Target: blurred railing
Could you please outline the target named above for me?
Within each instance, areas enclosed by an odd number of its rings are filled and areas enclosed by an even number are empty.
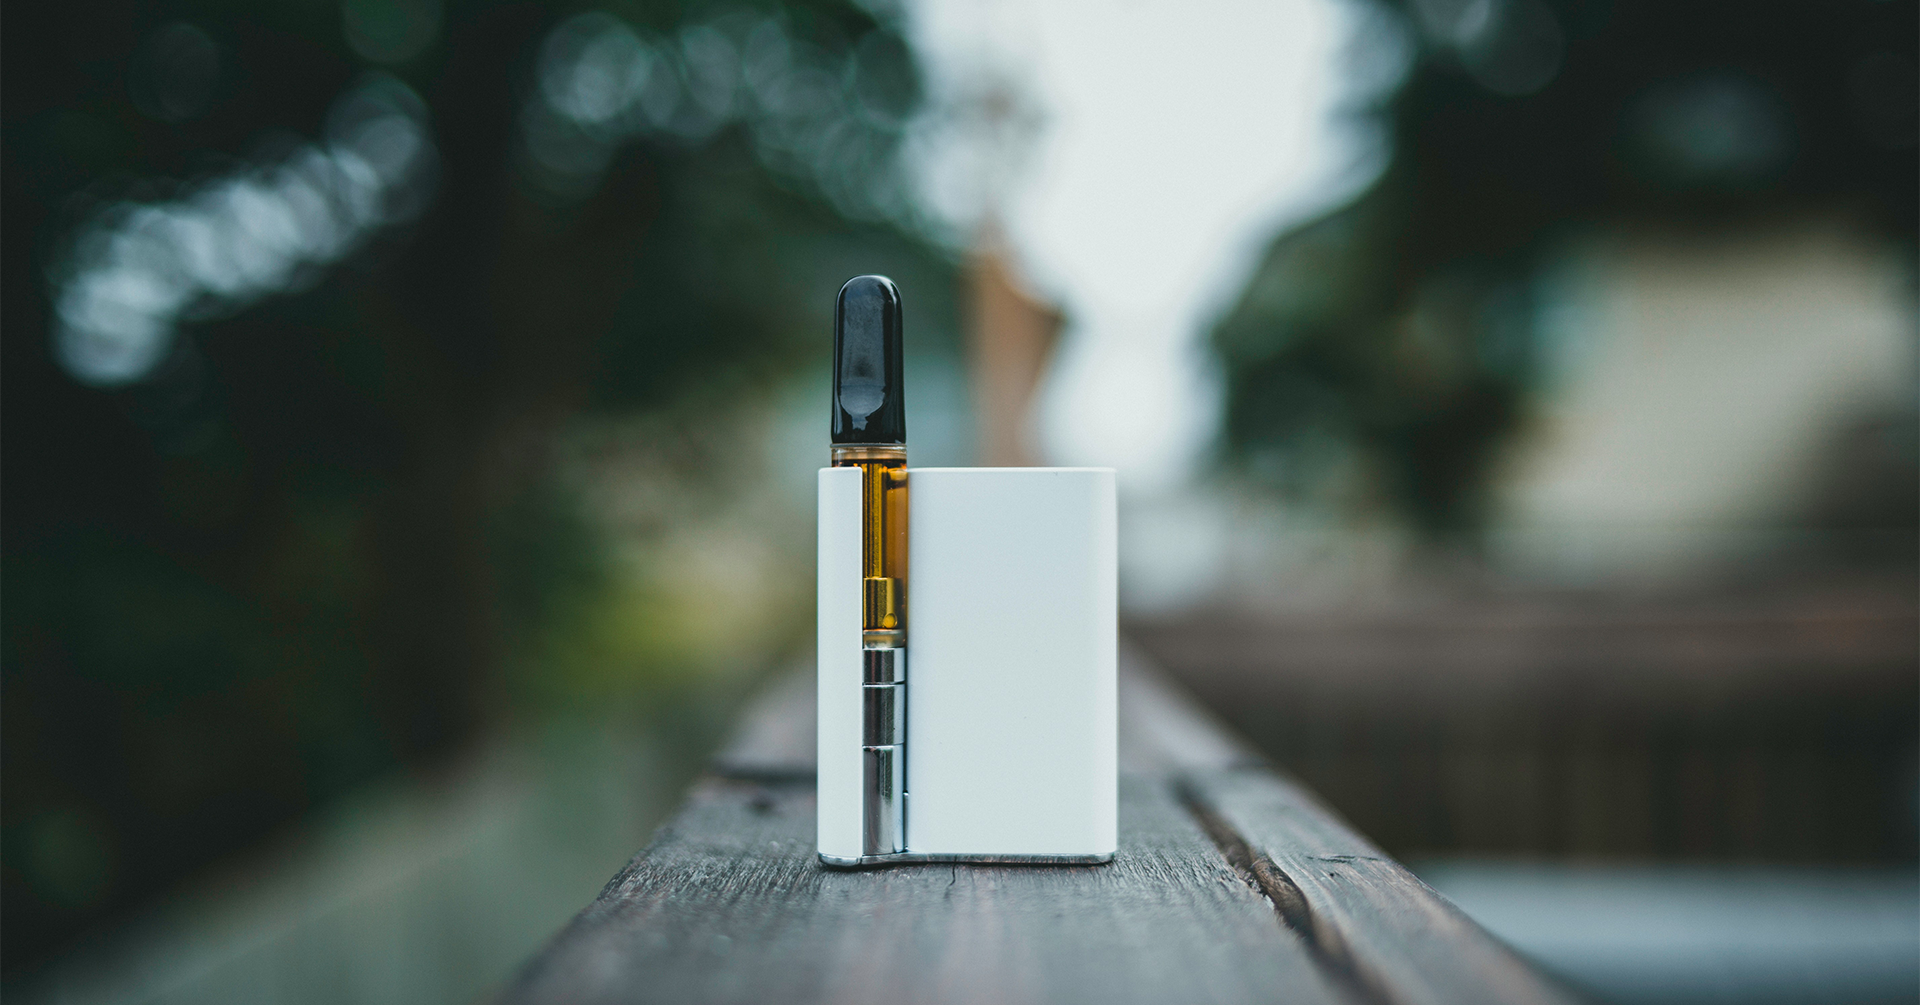
[[[1914,855],[1920,628],[1910,582],[1858,583],[1661,600],[1627,597],[1492,597],[1338,613],[1263,618],[1217,613],[1132,626],[1135,638],[1226,719],[1398,857],[1475,854],[1846,862],[1911,860]]]

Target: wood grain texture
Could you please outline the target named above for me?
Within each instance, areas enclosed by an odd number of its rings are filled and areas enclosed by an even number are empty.
[[[533,1002],[1114,1002],[1131,1001],[1339,1003],[1299,939],[1275,924],[1270,908],[1246,887],[1165,789],[1134,778],[1126,781],[1124,848],[1112,866],[1074,868],[914,866],[855,872],[824,869],[814,861],[810,788],[713,779],[700,783],[683,813],[605,891],[528,971],[510,999]]]
[[[1129,650],[1122,650],[1120,851],[1112,865],[1085,867],[915,865],[849,873],[819,866],[813,848],[811,689],[777,682],[743,718],[743,730],[694,789],[684,809],[524,971],[502,1000],[518,1003],[783,1002],[1076,1003],[1295,1003],[1308,1004],[1565,1002],[1567,997],[1290,782],[1271,771]]]
[[[1409,1005],[1478,1002],[1551,1002],[1571,997],[1536,972],[1418,878],[1345,825],[1295,783],[1272,772],[1258,769],[1199,772],[1181,779],[1180,792],[1230,861],[1266,893],[1288,926],[1303,935],[1320,963],[1358,1000]]]

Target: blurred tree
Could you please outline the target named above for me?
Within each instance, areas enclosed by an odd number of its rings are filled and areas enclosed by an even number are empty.
[[[843,0],[727,6],[627,3],[608,15],[561,3],[347,0],[342,4],[85,1],[12,10],[4,43],[4,421],[4,940],[0,966],[13,981],[94,925],[393,765],[441,759],[514,703],[548,695],[540,639],[562,636],[606,580],[604,548],[552,472],[564,426],[581,414],[651,414],[649,454],[674,485],[725,475],[746,428],[734,405],[764,397],[817,359],[836,283],[861,270],[914,276],[923,338],[951,338],[951,263],[908,226],[891,152],[920,95],[913,61],[892,25]],[[144,329],[77,315],[68,294],[132,235],[142,207],[171,215],[156,271],[200,291]],[[150,366],[107,379],[50,350],[50,333],[93,322],[151,335],[162,350]],[[389,162],[423,166],[409,188],[371,189],[388,210],[330,259],[283,228],[350,219],[354,179]],[[274,196],[313,155],[337,162],[332,210]],[[614,677],[625,685],[671,671],[672,652],[641,649]],[[640,595],[619,613],[643,626],[672,618],[672,609]],[[353,119],[358,93],[384,94],[383,117]],[[256,276],[244,296],[220,284],[233,274]],[[422,122],[425,152],[401,128]]]
[[[1916,238],[1916,9],[1914,3],[1859,0],[1821,9],[1725,2],[1664,4],[1634,0],[1406,0],[1398,21],[1419,39],[1420,55],[1410,76],[1381,109],[1366,103],[1354,112],[1363,121],[1383,115],[1392,144],[1391,163],[1357,201],[1279,237],[1212,339],[1227,374],[1226,452],[1235,469],[1286,492],[1309,492],[1343,469],[1428,536],[1468,537],[1483,519],[1490,461],[1523,415],[1524,393],[1537,372],[1532,278],[1541,256],[1572,227],[1649,218],[1712,224],[1806,206],[1854,214],[1912,252]],[[1382,31],[1370,41],[1384,50],[1395,33]]]

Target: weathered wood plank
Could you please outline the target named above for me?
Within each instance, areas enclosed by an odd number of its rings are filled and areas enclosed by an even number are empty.
[[[812,785],[817,760],[814,671],[811,662],[775,679],[747,707],[731,739],[713,759],[713,773],[726,778],[803,781]]]
[[[1165,776],[1194,771],[1263,766],[1263,760],[1158,672],[1142,652],[1124,640],[1119,650],[1118,699],[1119,770],[1123,773]]]
[[[859,872],[825,870],[814,861],[811,787],[713,779],[700,783],[685,810],[527,972],[509,1000],[533,1002],[1110,1002],[1130,1001],[1334,1003],[1340,1001],[1298,940],[1276,924],[1270,908],[1243,885],[1201,831],[1164,788],[1133,777],[1123,783],[1123,851],[1109,867],[1073,868],[914,866]]]
[[[1181,780],[1181,791],[1230,861],[1266,893],[1289,927],[1302,934],[1324,968],[1339,977],[1361,1000],[1411,1005],[1476,1002],[1544,1002],[1566,1000],[1567,994],[1537,973],[1437,893],[1352,830],[1292,781],[1269,771],[1230,770],[1195,773]]]
[[[1415,1003],[1566,1002],[1566,997],[1300,790],[1275,774],[1127,650],[1122,650],[1120,850],[1110,866],[1058,868],[926,865],[847,873],[818,866],[813,851],[811,688],[788,680],[769,690],[677,817],[525,971],[504,997],[509,1002],[1182,1002]]]

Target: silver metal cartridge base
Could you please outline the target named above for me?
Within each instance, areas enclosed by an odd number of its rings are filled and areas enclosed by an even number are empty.
[[[863,747],[863,853],[868,856],[897,854],[905,850],[904,745]]]
[[[906,652],[905,648],[863,649],[862,822],[862,849],[865,856],[900,854],[906,849],[905,810],[906,702]]]

